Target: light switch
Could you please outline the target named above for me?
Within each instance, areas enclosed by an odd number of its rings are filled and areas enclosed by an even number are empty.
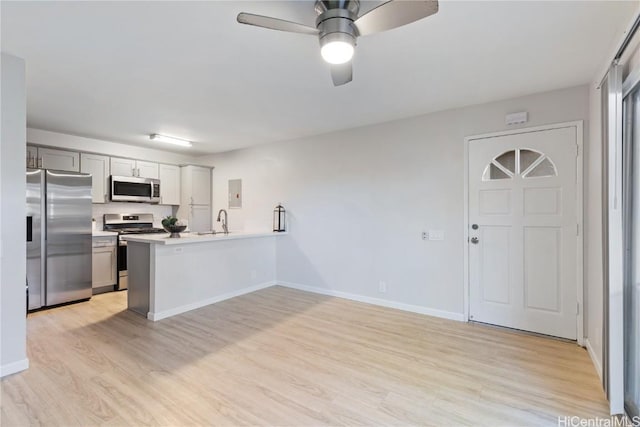
[[[442,230],[429,230],[428,232],[428,236],[430,241],[440,241],[444,240],[444,231]]]

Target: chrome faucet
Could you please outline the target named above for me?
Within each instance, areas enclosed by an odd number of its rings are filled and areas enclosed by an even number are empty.
[[[222,220],[222,226],[224,234],[228,234],[229,233],[227,223],[227,211],[224,209],[220,209],[219,213],[218,211],[217,222],[221,222]],[[224,217],[221,221],[221,214],[224,213]]]

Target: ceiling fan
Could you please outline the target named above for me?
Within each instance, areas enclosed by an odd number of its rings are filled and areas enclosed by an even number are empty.
[[[331,74],[334,85],[339,86],[348,83],[352,80],[352,67],[351,60],[353,56],[357,37],[384,31],[405,25],[427,17],[438,12],[438,0],[421,1],[417,0],[392,0],[386,2],[359,17],[360,0],[316,0],[314,8],[317,15],[316,28],[302,24],[271,17],[241,12],[236,18],[239,23],[277,30],[319,36],[322,58],[331,65]]]

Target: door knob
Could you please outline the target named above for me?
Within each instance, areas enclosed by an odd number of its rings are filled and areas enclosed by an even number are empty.
[[[472,237],[470,241],[471,241],[472,244],[478,244],[479,240],[477,237]]]
[[[477,230],[479,228],[478,224],[472,224],[472,228],[473,230]]]

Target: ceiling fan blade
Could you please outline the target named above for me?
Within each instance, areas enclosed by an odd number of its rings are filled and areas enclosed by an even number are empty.
[[[239,13],[236,20],[240,23],[250,25],[281,31],[299,33],[313,35],[318,35],[319,31],[315,28],[293,22],[270,17],[246,13]]]
[[[331,65],[331,74],[334,86],[339,86],[343,85],[352,81],[352,65],[351,61],[343,64],[335,65]]]
[[[359,35],[367,35],[384,31],[405,25],[427,17],[438,12],[439,6],[437,0],[418,1],[414,0],[392,0],[384,3],[363,15],[353,22],[358,31]]]

